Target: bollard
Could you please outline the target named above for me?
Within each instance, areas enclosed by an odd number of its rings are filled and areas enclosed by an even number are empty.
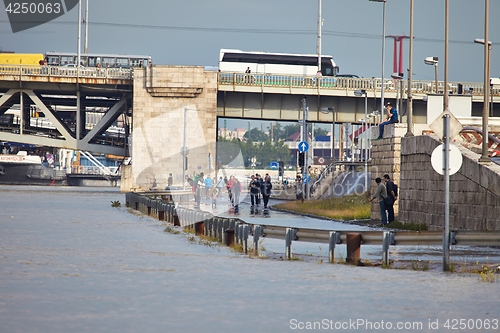
[[[230,246],[234,244],[235,233],[234,229],[226,229],[224,232],[225,244],[226,246]]]
[[[347,235],[346,233],[347,255],[346,262],[356,265],[360,263],[360,253],[361,239],[361,235],[358,233],[348,233]]]
[[[204,223],[202,220],[201,222],[197,222],[194,224],[195,234],[199,235],[203,235],[205,227],[204,228]]]

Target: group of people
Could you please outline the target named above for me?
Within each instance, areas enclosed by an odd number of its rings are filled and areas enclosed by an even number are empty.
[[[394,184],[391,180],[389,175],[386,174],[383,176],[384,180],[384,184],[382,184],[382,180],[379,176],[374,180],[377,184],[377,188],[375,192],[371,197],[369,201],[372,202],[375,200],[378,200],[382,221],[382,225],[388,224],[394,221],[394,204],[397,199],[397,197]]]
[[[243,187],[239,179],[232,175],[229,178],[220,176],[218,180],[209,176],[205,177],[203,173],[193,175],[193,178],[187,175],[185,176],[185,180],[191,187],[194,195],[195,203],[195,208],[199,208],[202,194],[204,193],[206,199],[212,199],[212,208],[217,208],[217,200],[222,194],[224,187],[227,191],[229,201],[234,208],[236,213],[239,209],[240,197]],[[261,197],[265,209],[267,209],[270,196],[271,196],[272,185],[270,176],[267,173],[263,179],[259,174],[251,175],[251,179],[249,183],[249,189],[252,208],[259,205],[261,201]]]
[[[268,204],[271,193],[272,187],[271,178],[267,173],[263,180],[260,175],[261,174],[251,175],[251,179],[249,184],[251,203],[251,207],[259,206],[260,202],[260,197],[262,196],[264,206],[264,210],[268,208]]]

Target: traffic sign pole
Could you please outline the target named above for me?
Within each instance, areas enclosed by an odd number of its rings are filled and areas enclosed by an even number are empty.
[[[308,140],[308,128],[307,123],[308,113],[306,101],[306,100],[305,96],[302,100],[303,104],[303,119],[302,128],[303,132],[302,137],[303,138],[302,142],[307,142]],[[307,158],[304,158],[304,166],[302,172],[302,200],[307,199],[308,199],[308,194],[306,183],[305,181],[308,173],[308,167]],[[304,149],[308,148],[308,144],[307,146],[303,146]]]
[[[443,238],[443,271],[450,271],[450,255],[449,242],[450,238],[449,223],[449,216],[450,176],[449,164],[450,148],[450,139],[449,135],[450,131],[450,115],[445,113],[444,118],[443,126],[444,132],[444,163],[443,163],[445,183],[445,210],[444,214],[445,220],[445,226]]]

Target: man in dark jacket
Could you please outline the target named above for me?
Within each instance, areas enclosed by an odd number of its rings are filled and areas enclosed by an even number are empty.
[[[388,198],[389,197],[393,203],[391,204],[386,203],[386,209],[388,213],[388,221],[389,223],[393,222],[395,218],[394,215],[394,202],[395,202],[397,198],[394,191],[394,184],[391,180],[389,175],[385,173],[384,178],[385,184],[386,186]]]

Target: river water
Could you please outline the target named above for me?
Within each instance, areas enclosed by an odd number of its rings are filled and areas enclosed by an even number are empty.
[[[51,332],[282,332],[305,331],[402,332],[500,332],[500,282],[482,282],[477,274],[450,273],[323,264],[320,260],[253,259],[220,246],[203,244],[190,234],[167,232],[166,225],[152,218],[142,216],[123,207],[111,207],[112,200],[124,203],[124,195],[111,188],[0,186],[0,333]],[[269,242],[266,246],[273,247],[275,243]]]

